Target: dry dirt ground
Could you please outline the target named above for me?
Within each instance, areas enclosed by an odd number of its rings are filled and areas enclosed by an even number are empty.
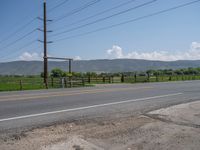
[[[8,138],[0,139],[0,150],[144,150],[200,150],[200,101],[178,105],[167,108],[154,111],[147,114],[136,116],[131,116],[120,118],[98,119],[94,120],[76,121],[72,123],[68,123],[37,129],[16,135]]]

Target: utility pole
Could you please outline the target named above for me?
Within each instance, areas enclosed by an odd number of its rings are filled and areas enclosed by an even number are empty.
[[[69,59],[69,74],[73,73],[72,72],[71,63],[73,60],[71,59]]]
[[[69,59],[69,76],[70,88],[72,87],[72,76],[71,63],[72,59]]]
[[[43,5],[43,18],[38,17],[39,20],[43,21],[43,29],[38,28],[39,31],[43,32],[44,36],[44,39],[42,40],[37,40],[42,43],[43,43],[44,47],[44,57],[43,55],[44,63],[44,83],[46,88],[48,89],[48,64],[47,49],[47,45],[48,43],[52,43],[52,41],[47,41],[47,32],[53,32],[51,31],[47,31],[47,21],[50,22],[48,21],[53,21],[51,20],[47,20],[46,6],[46,0],[44,0]]]
[[[43,12],[44,10],[43,14],[44,14],[43,18],[43,22],[44,28],[43,26],[44,30],[44,42],[43,40],[44,46],[44,58],[43,56],[44,62],[44,83],[46,88],[48,88],[48,65],[47,50],[47,33],[46,20],[47,22],[46,17],[46,0],[44,0],[43,7]]]

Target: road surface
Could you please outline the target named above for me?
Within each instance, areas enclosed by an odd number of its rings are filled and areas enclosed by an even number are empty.
[[[134,84],[121,84],[99,85],[95,87],[82,88],[64,89],[43,90],[12,92],[0,92],[0,133],[6,133],[16,131],[24,130],[32,128],[45,126],[68,121],[72,121],[80,119],[93,119],[101,117],[120,116],[128,114],[140,114],[164,107],[190,101],[196,101],[200,99],[200,81],[187,81],[181,82],[154,83]]]

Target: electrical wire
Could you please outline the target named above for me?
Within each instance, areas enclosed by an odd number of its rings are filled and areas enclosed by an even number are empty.
[[[83,25],[78,26],[64,31],[62,32],[56,33],[51,36],[55,36],[63,34],[79,29],[87,26],[92,25],[99,22],[106,20],[119,15],[126,13],[139,8],[146,6],[153,3],[157,1],[158,0],[152,0],[147,2],[133,7],[125,10],[123,11],[121,11],[112,15],[102,18],[99,19],[85,24]]]
[[[89,1],[91,2],[87,3],[84,5],[76,9],[75,9],[68,13],[57,18],[57,20],[56,18],[54,22],[51,23],[54,23],[64,19],[65,18],[77,13],[91,6],[92,6],[97,3],[101,1],[102,0],[92,0],[94,1]]]
[[[5,46],[0,49],[2,49],[1,52],[6,48],[7,48],[15,44],[23,39],[28,36],[35,32],[37,29],[35,29],[27,33],[21,37],[11,42]]]
[[[21,51],[25,48],[35,43],[37,41],[35,40],[32,41],[26,44],[21,47],[16,51],[16,49],[14,50],[15,49],[11,50],[14,52],[10,53],[8,54],[10,55],[5,56],[1,56],[0,59],[8,58],[14,54]],[[7,56],[8,56],[8,57],[7,58]]]
[[[0,41],[0,43],[7,41],[9,39],[18,33],[23,30],[28,26],[34,22],[37,18],[35,18],[31,20],[30,21],[19,28],[14,32],[9,35],[5,38]]]
[[[101,15],[113,10],[121,7],[127,5],[136,1],[137,0],[130,0],[128,1],[127,1],[118,5],[113,7],[100,12],[90,16],[77,21],[69,24],[67,25],[65,25],[61,27],[56,29],[57,30],[59,30],[69,26],[77,24],[88,20],[92,18],[94,18]]]
[[[53,11],[63,5],[70,0],[64,0],[64,1],[49,9],[48,11],[49,13]]]
[[[146,15],[139,17],[137,17],[137,18],[122,22],[121,23],[115,24],[108,26],[96,29],[96,30],[91,31],[79,34],[74,35],[59,39],[53,41],[56,42],[62,41],[64,40],[78,37],[87,35],[93,33],[105,30],[116,27],[126,24],[134,22],[145,19],[151,17],[155,16],[168,12],[184,7],[200,2],[200,0],[196,0],[194,1],[182,4],[166,9],[159,11]]]

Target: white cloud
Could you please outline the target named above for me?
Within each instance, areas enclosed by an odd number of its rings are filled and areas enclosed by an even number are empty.
[[[75,60],[81,60],[83,59],[79,56],[75,56],[74,59]]]
[[[20,57],[19,55],[19,59],[22,60],[26,61],[37,60],[41,60],[42,58],[42,54],[34,53],[36,52],[31,53],[27,52],[24,52]]]
[[[122,48],[116,45],[113,45],[112,49],[108,49],[107,52],[108,56],[110,56],[114,58],[123,58],[124,57]]]
[[[200,51],[200,43],[196,42],[192,42],[191,47],[191,49],[195,49]]]
[[[175,53],[173,54],[166,51],[159,51],[145,52],[141,52],[133,51],[129,53],[125,54],[123,52],[122,48],[114,44],[112,48],[107,50],[107,57],[111,59],[127,58],[132,59],[138,59],[155,60],[167,61],[182,60],[195,60],[200,59],[200,43],[196,42],[192,42],[191,47],[188,51]]]
[[[22,60],[26,61],[39,60],[43,60],[43,55],[45,54],[41,53],[40,54],[35,52],[31,53],[27,52],[24,52],[20,57],[19,55],[19,59]],[[81,60],[83,59],[79,56],[75,56],[74,59],[75,60]],[[59,61],[57,60],[50,60],[53,61]],[[48,55],[48,57],[51,57],[51,55]]]

